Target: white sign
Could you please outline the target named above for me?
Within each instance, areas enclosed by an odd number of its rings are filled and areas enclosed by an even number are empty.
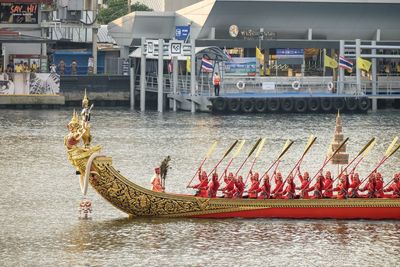
[[[262,89],[265,90],[275,90],[275,82],[262,82]]]
[[[181,41],[170,41],[169,44],[169,55],[172,56],[179,56],[183,55],[183,49],[182,51],[183,46],[183,42]]]

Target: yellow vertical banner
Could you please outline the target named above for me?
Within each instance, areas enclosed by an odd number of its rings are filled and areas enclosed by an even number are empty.
[[[326,55],[324,55],[324,67],[335,68],[339,67],[338,66],[338,65],[337,61],[330,57]]]
[[[187,57],[186,66],[186,71],[188,74],[191,70],[191,61],[190,57]]]

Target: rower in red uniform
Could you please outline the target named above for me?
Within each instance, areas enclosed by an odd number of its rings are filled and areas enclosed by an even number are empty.
[[[381,174],[381,173],[378,172],[376,175],[375,190],[375,196],[378,198],[382,198],[384,197],[384,193],[383,189],[384,185],[383,178]]]
[[[398,173],[397,173],[394,175],[393,182],[388,188],[384,189],[384,192],[393,192],[392,195],[389,196],[392,198],[399,198],[400,196],[400,177]]]
[[[152,178],[151,182],[152,186],[152,190],[156,192],[164,192],[164,189],[161,182],[160,172],[160,168],[158,167],[154,169],[155,173],[153,177]]]
[[[336,188],[333,189],[333,191],[338,191],[337,198],[340,199],[346,199],[347,197],[347,193],[346,178],[344,174],[342,174],[339,178],[339,182]]]
[[[322,193],[324,184],[323,183],[323,176],[321,172],[317,177],[317,179],[315,183],[312,187],[309,188],[309,191],[314,191],[314,195],[312,197],[313,199],[317,199],[322,198]]]
[[[305,199],[309,198],[309,193],[308,195],[309,189],[309,173],[305,171],[303,177],[300,172],[300,168],[298,166],[298,170],[299,174],[298,176],[301,182],[301,186],[296,188],[296,189],[301,190],[300,195],[301,198],[305,198]]]
[[[208,197],[208,182],[209,184],[207,173],[204,171],[200,172],[199,170],[199,177],[200,183],[192,187],[199,190],[195,195],[195,196],[202,197]]]
[[[249,190],[248,191],[248,197],[251,198],[257,198],[260,187],[259,184],[259,174],[257,172],[253,174],[251,173],[250,172],[251,178],[251,185]]]
[[[234,197],[237,198],[241,198],[243,197],[243,193],[244,191],[245,185],[243,181],[243,177],[241,175],[235,180],[234,184],[235,182],[235,190]]]
[[[332,198],[333,196],[333,181],[331,176],[331,172],[327,170],[324,181],[324,187],[323,185],[324,190],[323,197],[326,198]]]
[[[227,177],[226,173],[225,171],[224,181],[226,184],[226,185],[222,190],[223,193],[225,198],[232,198],[235,190],[234,177],[233,173],[230,172],[228,176]]]
[[[351,177],[351,183],[349,187],[349,191],[348,194],[350,198],[358,198],[359,196],[358,192],[361,182],[359,178],[359,174],[357,173],[355,173],[350,175]]]
[[[208,197],[211,198],[216,198],[217,194],[220,184],[218,180],[218,175],[215,171],[212,176],[212,180],[210,182],[208,186]]]
[[[269,180],[270,179],[268,174],[265,175],[264,181],[262,185],[259,189],[259,191],[260,193],[258,198],[261,199],[268,199],[270,198],[270,194],[271,186]]]
[[[282,198],[283,186],[282,176],[280,172],[277,172],[275,175],[274,179],[275,183],[275,187],[272,193],[274,196],[274,198],[278,199]]]
[[[282,194],[284,199],[292,199],[296,198],[296,192],[295,194],[296,187],[294,181],[293,181],[294,179],[292,174],[290,174],[287,180],[288,185],[286,187]]]
[[[375,196],[375,173],[372,173],[369,177],[368,183],[366,184],[364,188],[360,189],[361,192],[368,190],[367,194],[363,197],[370,198],[374,198]]]

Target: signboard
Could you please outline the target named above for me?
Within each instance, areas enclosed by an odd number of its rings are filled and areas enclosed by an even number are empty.
[[[158,56],[158,40],[146,40],[145,46],[145,54],[151,56]],[[168,43],[164,43],[163,46],[163,53],[164,55],[168,55],[169,51],[169,45]]]
[[[178,40],[183,40],[183,41],[187,40],[188,37],[190,33],[190,26],[176,26],[175,34],[175,38]]]
[[[262,82],[262,89],[265,90],[275,90],[275,82]]]
[[[4,3],[0,3],[0,23],[3,24],[38,24],[38,4],[26,4]]]
[[[169,44],[169,55],[174,56],[178,56],[183,55],[183,42],[181,41],[170,41]]]
[[[277,59],[294,58],[298,58],[303,59],[304,57],[304,49],[276,49],[276,57]]]
[[[187,44],[182,41],[176,40],[172,40],[169,42],[163,43],[163,55],[168,56],[190,56],[191,54],[191,43]],[[158,56],[158,40],[146,40],[146,42],[144,46],[144,53],[149,56]]]
[[[225,73],[229,75],[246,76],[255,76],[256,74],[256,67],[257,65],[256,58],[251,57],[247,57],[239,58],[233,57],[230,61],[226,61],[225,64]]]

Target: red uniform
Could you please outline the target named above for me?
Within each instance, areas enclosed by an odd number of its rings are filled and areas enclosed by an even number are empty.
[[[349,186],[349,189],[348,194],[350,198],[358,198],[359,196],[358,192],[361,182],[358,177],[358,176],[357,172],[352,178],[352,182]]]
[[[260,186],[258,185],[260,185],[258,180],[252,179],[252,183],[248,191],[249,198],[257,198],[258,194],[259,190],[260,192]]]
[[[361,189],[361,191],[365,191],[368,190],[367,195],[365,195],[365,197],[370,198],[374,198],[375,196],[375,183],[374,179],[370,179],[369,181],[363,189]]]
[[[312,198],[322,198],[322,192],[324,188],[323,186],[324,186],[321,175],[320,177],[318,177],[316,182],[313,186],[309,188],[309,191],[314,191],[314,194]]]
[[[235,184],[233,178],[233,174],[230,173],[229,178],[227,177],[224,178],[226,185],[222,190],[224,194],[225,198],[232,198],[235,192]]]
[[[235,191],[234,196],[237,198],[241,198],[243,197],[243,193],[244,191],[245,185],[243,181],[241,175],[238,180],[234,182],[235,184]]]
[[[347,189],[345,177],[343,177],[336,188],[332,190],[334,191],[338,191],[337,198],[340,199],[346,199],[347,197]]]
[[[274,178],[276,186],[272,192],[272,193],[274,196],[274,198],[282,198],[283,187],[283,183],[282,178],[279,172]]]
[[[220,184],[218,180],[218,175],[214,174],[213,173],[213,177],[211,182],[209,183],[208,188],[208,197],[213,198],[214,198],[218,195],[217,194]]]
[[[307,172],[305,172],[304,174],[304,178],[303,176],[299,174],[299,178],[301,182],[301,187],[297,187],[296,189],[300,189],[301,190],[300,195],[301,198],[309,198],[309,193],[308,195],[309,189],[309,176]]]
[[[296,196],[295,191],[296,187],[293,181],[293,179],[289,179],[288,182],[288,184],[282,194],[284,195],[284,198],[290,199],[294,199]]]
[[[330,171],[327,171],[324,180],[324,187],[323,185],[324,190],[323,197],[328,198],[332,198],[333,196],[333,180],[332,180]]]
[[[267,175],[264,180],[264,181],[263,185],[259,188],[259,193],[260,193],[258,198],[261,199],[268,199],[270,198],[270,194],[271,186],[269,182],[269,178],[268,175]]]
[[[391,196],[389,197],[395,198],[399,198],[400,196],[400,180],[396,177],[395,176],[394,181],[388,188],[384,189],[384,192],[393,192]]]
[[[375,196],[379,198],[383,198],[384,197],[384,193],[383,190],[384,184],[382,176],[378,172],[376,181],[375,186]]]
[[[203,178],[202,178],[201,182],[192,188],[199,189],[198,194],[197,192],[196,196],[203,197],[208,197],[208,181],[207,177]]]

